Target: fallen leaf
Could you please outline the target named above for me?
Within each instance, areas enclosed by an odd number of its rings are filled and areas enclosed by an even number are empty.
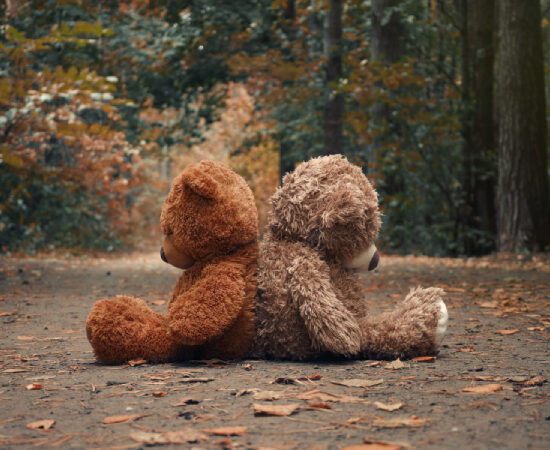
[[[361,444],[343,447],[339,450],[364,450],[362,449],[369,450],[399,450],[403,447],[389,444],[381,443],[368,443],[366,444]]]
[[[37,340],[37,338],[33,336],[17,336],[18,341],[19,340],[26,341],[30,341]]]
[[[253,393],[253,398],[257,400],[270,401],[279,399],[284,398],[284,393],[281,391],[261,391]]]
[[[413,358],[412,357],[412,361],[428,363],[426,362],[432,362],[436,360],[436,356],[422,356]]]
[[[181,430],[161,433],[166,437],[170,443],[176,444],[180,444],[198,442],[205,441],[209,439],[207,435],[200,431],[189,428],[185,428]]]
[[[372,424],[380,428],[391,428],[410,427],[412,428],[423,427],[431,420],[426,418],[421,418],[417,416],[413,416],[409,418],[407,417],[403,417],[388,419],[376,419]]]
[[[167,394],[167,392],[163,391],[156,391],[158,392],[153,392],[153,397],[165,397]]]
[[[5,373],[16,373],[27,372],[28,370],[29,369],[18,368],[14,368],[12,369],[7,369],[2,372]]]
[[[145,416],[141,414],[135,414],[133,415],[118,415],[105,417],[102,421],[103,423],[108,424],[113,424],[130,422]]]
[[[404,368],[408,368],[411,366],[410,365],[403,363],[399,358],[385,365],[385,369],[386,368],[394,370],[399,370]]]
[[[190,397],[182,397],[178,403],[172,404],[172,406],[183,406],[192,405],[200,403],[200,400],[194,399]]]
[[[537,385],[538,386],[542,385],[545,381],[545,379],[541,376],[536,376],[523,383],[523,385],[528,386],[533,386]]]
[[[130,438],[140,443],[148,445],[177,444],[184,444],[205,441],[209,439],[207,435],[199,431],[188,428],[181,429],[183,430],[164,432],[156,432],[136,431],[129,435]]]
[[[321,379],[322,378],[320,374],[314,374],[309,376],[291,377],[280,377],[276,379],[275,379],[274,383],[279,384],[304,384],[304,382],[311,381],[317,381]]]
[[[48,420],[43,420],[32,422],[27,424],[26,427],[30,429],[46,431],[50,429],[55,425],[56,421],[47,419]]]
[[[283,416],[287,416],[292,414],[299,408],[299,404],[278,405],[274,405],[258,404],[254,403],[253,406],[255,415],[266,415]]]
[[[502,390],[502,385],[498,384],[486,384],[488,385],[483,385],[465,388],[461,391],[475,394],[492,394]]]
[[[473,345],[472,346],[465,348],[460,348],[459,351],[462,352],[473,352],[475,349]]]
[[[139,365],[146,364],[147,362],[147,360],[143,359],[135,359],[137,360],[132,360],[128,361],[128,364],[133,367]]]
[[[375,380],[359,379],[347,379],[345,380],[330,380],[330,382],[334,384],[341,385],[349,387],[361,387],[365,388],[370,387],[381,384],[385,381],[382,379]]]
[[[180,380],[178,380],[182,383],[204,383],[212,381],[214,381],[214,378],[201,377],[198,377],[194,378],[184,378]]]
[[[327,409],[325,410],[332,409],[332,408],[328,403],[322,402],[308,402],[307,407],[309,409]]]
[[[17,311],[9,312],[1,312],[0,310],[0,317],[7,316],[17,315],[18,313]]]
[[[516,333],[520,331],[517,329],[512,329],[510,330],[499,330],[495,331],[495,333],[503,335],[511,335]]]
[[[225,427],[210,429],[203,430],[204,432],[219,436],[242,436],[246,434],[248,427],[246,426],[233,426],[229,427]]]
[[[479,303],[479,306],[483,308],[497,308],[498,304],[498,302],[496,301],[486,301],[488,302],[483,302]]]
[[[26,386],[27,391],[28,390],[38,390],[43,389],[43,385],[39,383],[33,383]]]
[[[160,433],[153,432],[139,431],[135,431],[128,436],[132,439],[137,442],[148,445],[167,444],[169,443],[168,439]]]
[[[151,304],[159,306],[163,305],[167,302],[164,300],[154,300],[156,301],[151,301]]]
[[[391,404],[387,404],[380,402],[377,401],[373,403],[377,408],[382,410],[389,411],[394,411],[400,409],[404,404],[405,403],[401,402]]]
[[[324,402],[328,401],[332,402],[351,403],[361,403],[366,404],[370,401],[361,398],[347,395],[343,395],[335,394],[327,392],[322,392],[317,389],[315,390],[299,394],[294,398],[302,400],[311,400],[316,399]]]

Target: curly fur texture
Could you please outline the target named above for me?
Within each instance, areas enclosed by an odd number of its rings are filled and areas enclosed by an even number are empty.
[[[380,357],[384,358],[407,357],[435,353],[438,343],[438,325],[442,330],[446,322],[442,307],[442,290],[433,288],[413,290],[395,311],[374,318],[369,316],[359,277],[355,270],[348,268],[351,262],[360,260],[363,254],[373,255],[372,248],[381,224],[377,194],[359,167],[352,165],[340,154],[313,159],[300,165],[294,172],[286,175],[282,185],[272,197],[272,210],[260,252],[258,276],[258,293],[256,302],[257,334],[255,345],[257,354],[278,358],[299,359],[317,358],[325,354],[349,357]]]
[[[87,335],[98,361],[115,364],[142,357],[151,362],[162,362],[215,357],[233,359],[244,357],[250,350],[254,335],[254,300],[256,288],[255,274],[258,254],[257,212],[252,193],[243,179],[220,162],[204,161],[187,167],[175,180],[163,206],[160,224],[170,246],[168,263],[174,257],[192,264],[180,277],[170,299],[166,316],[153,312],[143,300],[123,296],[97,301],[86,322]]]

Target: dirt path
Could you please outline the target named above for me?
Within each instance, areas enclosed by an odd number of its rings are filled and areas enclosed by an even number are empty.
[[[309,363],[295,363],[249,360],[227,364],[218,361],[113,367],[96,364],[85,336],[84,322],[94,300],[122,293],[143,297],[155,310],[165,311],[165,302],[179,272],[161,262],[156,253],[119,256],[107,259],[3,258],[0,264],[0,447],[5,448],[57,447],[62,448],[125,448],[150,446],[207,448],[239,446],[250,448],[338,448],[367,443],[391,443],[396,448],[550,448],[550,314],[550,258],[529,260],[507,259],[450,260],[423,258],[384,257],[381,268],[367,279],[366,294],[374,310],[390,309],[413,285],[437,285],[447,289],[450,324],[445,344],[435,361],[421,362],[332,361]],[[289,416],[254,415],[254,406],[283,414],[293,411]]]

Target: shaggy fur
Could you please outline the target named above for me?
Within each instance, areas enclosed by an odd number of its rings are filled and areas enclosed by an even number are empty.
[[[446,309],[441,298],[442,290],[434,288],[413,290],[394,312],[372,318],[368,314],[358,273],[346,267],[353,261],[361,260],[361,254],[373,255],[372,246],[381,225],[377,195],[360,168],[351,164],[342,156],[334,155],[314,159],[302,164],[292,173],[286,175],[282,185],[272,197],[272,211],[260,252],[258,280],[256,349],[258,354],[277,358],[304,359],[316,358],[326,353],[348,357],[380,357],[384,358],[409,357],[434,353],[437,349],[439,336],[446,325]]]
[[[166,237],[162,252],[162,258],[180,268],[186,268],[176,285],[169,302],[167,316],[153,312],[143,300],[124,296],[99,301],[94,305],[86,324],[88,338],[99,361],[112,364],[122,363],[140,357],[152,362],[162,362],[215,357],[233,359],[244,357],[250,350],[254,335],[254,300],[256,287],[255,276],[258,252],[257,212],[252,193],[243,179],[220,162],[204,161],[187,167],[174,181],[171,190],[164,203],[160,224]]]

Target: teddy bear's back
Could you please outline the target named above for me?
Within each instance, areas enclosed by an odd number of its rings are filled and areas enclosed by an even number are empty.
[[[260,249],[258,284],[256,304],[256,312],[257,334],[255,346],[259,354],[276,358],[291,359],[309,359],[318,357],[322,354],[313,345],[304,322],[299,312],[298,306],[289,289],[292,262],[303,253],[303,243],[276,239],[272,234],[267,232]],[[363,298],[361,283],[356,274],[343,268],[329,260],[323,260],[322,264],[326,264],[329,269],[331,286],[338,300],[357,318],[366,316],[366,304]]]
[[[260,355],[278,358],[305,359],[314,356],[316,352],[312,347],[308,333],[304,323],[300,316],[297,304],[293,300],[288,288],[289,276],[288,268],[297,250],[295,243],[273,239],[269,235],[265,237],[260,250],[256,307],[256,326],[257,330],[255,348]]]

